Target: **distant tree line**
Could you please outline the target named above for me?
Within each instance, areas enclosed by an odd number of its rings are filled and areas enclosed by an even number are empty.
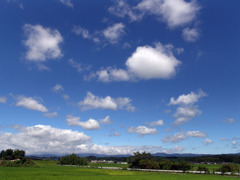
[[[136,152],[130,158],[131,168],[150,169],[155,169],[174,170],[178,170],[187,171],[191,169],[191,165],[188,162],[184,161],[179,162],[175,161],[172,161],[172,162],[166,159],[161,161],[159,161],[153,156],[149,153],[143,152],[144,153]]]
[[[16,149],[17,150],[10,149],[6,149],[8,150],[2,150],[0,154],[0,165],[5,166],[11,167],[28,166],[36,166],[34,162],[31,160],[25,157],[25,152],[24,150],[20,150]]]
[[[16,149],[18,150],[6,149],[8,150],[2,150],[0,154],[0,159],[5,160],[10,160],[19,159],[23,159],[25,156],[25,152],[24,150],[20,150]]]
[[[202,156],[186,157],[160,157],[156,156],[156,159],[160,160],[167,159],[171,161],[185,161],[193,163],[209,163],[207,162],[216,163],[224,163],[222,162],[229,163],[233,163],[240,164],[240,154],[222,154],[220,155],[206,155]]]

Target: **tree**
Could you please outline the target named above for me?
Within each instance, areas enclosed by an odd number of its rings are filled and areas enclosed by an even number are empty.
[[[140,163],[141,160],[151,160],[153,158],[150,153],[143,152],[143,153],[138,152],[134,152],[134,155],[130,157],[130,163],[132,163],[131,168],[141,168]]]
[[[61,165],[86,165],[88,164],[87,159],[78,157],[77,155],[73,153],[73,154],[65,156],[60,158],[60,160],[59,160]]]

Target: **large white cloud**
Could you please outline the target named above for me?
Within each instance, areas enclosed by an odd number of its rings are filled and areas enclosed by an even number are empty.
[[[134,81],[144,79],[144,80],[153,79],[168,79],[174,76],[177,71],[177,67],[182,63],[175,58],[172,51],[174,46],[169,44],[164,46],[159,41],[154,47],[148,46],[143,46],[137,47],[136,51],[128,58],[125,64],[127,69],[120,69],[108,67],[108,68],[100,70],[95,74],[98,76],[98,80],[105,82],[116,81]]]
[[[118,42],[120,37],[124,35],[125,31],[124,32],[125,25],[122,23],[117,23],[113,25],[108,27],[104,30],[103,29],[103,34],[106,39],[112,44],[114,44]]]
[[[57,154],[61,155],[73,153],[87,153],[106,154],[110,155],[125,154],[131,154],[138,151],[142,152],[144,151],[154,153],[162,151],[161,146],[133,146],[129,145],[117,146],[105,146],[93,144],[90,136],[88,136],[82,132],[75,131],[68,129],[60,129],[45,125],[36,125],[28,127],[15,126],[14,128],[19,131],[15,134],[11,133],[0,133],[0,143],[2,149],[9,149],[7,148],[16,149],[21,149],[25,150],[28,155],[35,154]]]
[[[154,128],[150,128],[143,126],[140,126],[136,127],[129,127],[128,130],[129,133],[136,133],[140,136],[155,134],[158,134],[158,131]]]
[[[125,1],[122,0],[117,2],[107,10],[118,17],[123,17],[127,16],[129,17],[131,21],[137,21],[141,20],[144,16],[149,15],[153,15],[157,17],[160,21],[163,21],[167,23],[168,27],[172,28],[173,27],[183,26],[192,22],[196,19],[197,14],[200,9],[200,7],[195,0],[188,1],[182,0],[143,0],[138,3],[135,7],[132,7]]]
[[[21,106],[28,109],[33,110],[39,111],[42,112],[48,112],[48,109],[43,105],[35,99],[31,97],[19,96],[17,98],[16,106]]]
[[[127,69],[128,67],[129,72],[133,73],[137,78],[144,79],[149,79],[158,78],[167,79],[175,75],[176,73],[176,67],[181,63],[173,56],[172,51],[171,46],[163,46],[162,44],[158,43],[157,43],[155,48],[148,46],[146,46],[138,47],[131,57],[129,57],[126,63]]]
[[[15,149],[21,149],[25,150],[27,154],[47,154],[45,153],[61,154],[77,152],[79,150],[77,147],[78,145],[91,143],[91,137],[88,136],[81,132],[75,131],[68,129],[60,129],[45,125],[36,125],[29,127],[15,127],[19,132],[15,134],[11,133],[3,133],[5,134],[0,133],[0,140],[1,148],[4,149],[10,148]]]
[[[27,48],[26,59],[30,61],[37,62],[43,62],[47,60],[48,59],[55,59],[61,57],[62,55],[60,47],[60,43],[64,41],[61,35],[58,30],[54,29],[46,28],[40,25],[35,25],[25,24],[23,28],[24,31],[26,36],[26,40],[24,40],[24,44]]]
[[[104,97],[100,97],[96,96],[90,92],[88,92],[86,98],[85,96],[84,100],[78,103],[82,110],[97,109],[97,108],[106,109],[116,110],[119,109],[125,109],[129,111],[134,111],[135,109],[135,108],[131,103],[132,100],[126,97],[123,97],[113,98],[109,96]]]
[[[197,93],[193,92],[189,93],[191,94],[185,94],[187,95],[183,94],[181,95],[175,100],[173,96],[170,100],[169,106],[170,105],[188,105],[196,103],[200,100],[199,99],[207,95],[206,94],[206,93],[201,90],[200,89]]]
[[[99,122],[93,119],[88,119],[90,120],[83,122],[84,121],[80,121],[80,117],[73,117],[72,115],[68,115],[66,120],[69,126],[81,126],[83,129],[92,130],[100,129],[101,128],[99,123],[97,123]]]

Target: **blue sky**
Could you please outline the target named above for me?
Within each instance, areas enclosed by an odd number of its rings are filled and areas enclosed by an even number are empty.
[[[0,51],[0,139],[1,149],[13,148],[24,149],[27,154],[39,154],[52,153],[65,154],[69,153],[130,154],[136,151],[175,153],[235,153],[240,152],[239,115],[239,88],[240,78],[239,65],[240,13],[238,9],[240,2],[236,0],[228,1],[188,0],[138,0],[130,1],[94,0],[88,1],[66,0],[38,0],[34,1],[18,0],[1,0],[0,5]]]

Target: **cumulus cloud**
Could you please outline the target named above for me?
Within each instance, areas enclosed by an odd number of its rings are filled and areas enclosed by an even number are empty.
[[[177,67],[182,63],[174,57],[172,50],[173,50],[173,46],[168,44],[164,46],[160,43],[156,43],[155,47],[147,46],[143,46],[137,47],[136,51],[128,58],[125,64],[127,69],[121,69],[113,68],[109,67],[101,70],[96,73],[98,80],[105,82],[118,81],[134,81],[144,79],[144,80],[153,79],[168,79],[172,77],[176,74]]]
[[[168,27],[172,28],[175,27],[183,26],[190,23],[194,20],[196,19],[197,14],[200,9],[200,7],[195,0],[189,1],[188,2],[184,0],[143,0],[138,3],[135,7],[132,7],[125,1],[122,0],[117,2],[112,6],[108,9],[110,13],[122,18],[127,16],[129,17],[131,21],[137,21],[142,20],[143,16],[152,15],[156,16],[159,20],[167,23]]]
[[[210,139],[206,139],[206,140],[202,142],[207,145],[209,144],[212,144],[214,142]]]
[[[98,75],[98,80],[103,82],[120,81],[129,81],[130,79],[129,73],[125,70],[123,69],[119,69],[108,67],[107,69],[103,69],[96,72],[97,77]]]
[[[204,132],[198,131],[188,131],[186,134],[186,136],[195,137],[201,137],[199,138],[203,137],[206,137],[206,134]]]
[[[111,116],[106,116],[105,118],[100,120],[100,123],[105,124],[111,124],[112,123],[110,117]]]
[[[90,92],[88,92],[87,95],[84,100],[78,103],[82,110],[97,109],[97,108],[106,109],[116,110],[119,109],[125,109],[129,111],[134,111],[135,109],[135,108],[131,103],[132,100],[126,97],[122,98],[123,97],[113,98],[109,96],[104,97],[100,97],[96,96]]]
[[[93,119],[88,119],[90,120],[83,122],[84,121],[80,121],[80,117],[73,117],[72,115],[68,115],[66,120],[68,125],[71,126],[79,126],[83,128],[83,129],[90,130],[94,130],[99,129],[101,128],[99,123],[97,123],[99,122]]]
[[[173,96],[170,100],[169,105],[178,105],[181,107],[178,107],[176,112],[174,115],[174,116],[176,119],[174,123],[176,125],[181,125],[185,122],[187,122],[193,118],[201,114],[203,112],[198,109],[198,107],[199,106],[193,105],[199,101],[199,99],[207,95],[206,93],[201,90],[200,89],[197,93],[193,92],[190,92],[192,93],[186,95],[184,94],[180,95],[177,99],[174,99]]]
[[[33,62],[43,62],[47,60],[48,59],[55,59],[61,57],[62,55],[60,47],[60,43],[64,41],[61,35],[58,30],[54,29],[46,28],[40,25],[35,25],[25,24],[23,28],[24,32],[26,36],[26,40],[24,40],[24,44],[27,48],[26,59]]]
[[[203,112],[199,110],[197,106],[184,106],[186,107],[181,107],[177,108],[177,111],[174,115],[175,118],[176,116],[176,120],[174,122],[175,125],[181,125],[185,122],[187,122],[196,116],[200,115]]]
[[[122,23],[117,23],[113,25],[108,27],[104,30],[103,29],[103,34],[106,39],[112,44],[114,44],[118,42],[121,36],[123,36],[125,34],[124,27],[125,29],[125,25]]]
[[[6,149],[10,148],[15,149],[24,149],[27,154],[47,154],[45,153],[62,154],[76,152],[79,150],[78,145],[91,143],[91,137],[84,134],[84,133],[67,129],[60,129],[45,125],[34,125],[36,126],[25,127],[21,127],[17,126],[15,127],[19,132],[15,134],[11,133],[0,134],[1,138],[0,139],[1,148]]]
[[[189,93],[191,94],[185,94],[187,95],[183,94],[181,95],[175,100],[173,96],[170,100],[169,106],[170,105],[190,105],[198,102],[200,98],[204,97],[205,95],[206,97],[206,93],[201,90],[200,89],[197,93],[193,92]]]
[[[181,63],[173,56],[172,52],[172,48],[169,48],[169,46],[164,46],[160,43],[157,43],[155,48],[148,46],[138,47],[131,57],[129,57],[126,63],[127,68],[129,72],[133,73],[137,78],[144,79],[155,79],[153,78],[159,79],[159,78],[163,79],[167,79],[175,75],[176,73],[176,67]]]
[[[174,135],[169,135],[163,138],[162,141],[164,142],[168,142],[173,143],[180,142],[186,139],[187,138],[184,133],[186,132],[183,131],[179,133],[175,133]]]
[[[64,89],[62,85],[58,84],[57,84],[51,89],[56,93],[58,93],[63,91]]]
[[[73,7],[73,2],[72,4],[71,0],[59,0],[61,3],[69,7]]]
[[[152,122],[148,125],[152,127],[159,126],[160,126],[164,124],[163,120],[159,120],[157,121]]]
[[[112,155],[130,155],[137,151],[142,152],[147,152],[151,153],[164,152],[182,151],[183,148],[179,146],[175,146],[173,149],[163,150],[161,146],[133,146],[129,145],[117,146],[104,146],[91,143],[91,137],[86,135],[82,132],[75,131],[68,129],[61,129],[53,127],[46,125],[34,125],[36,126],[25,127],[17,126],[13,127],[19,132],[15,133],[0,133],[0,143],[2,149],[24,149],[27,155],[39,154],[57,154],[61,155],[73,153],[92,153]]]
[[[7,102],[7,98],[5,97],[0,97],[0,103],[6,103]]]
[[[44,113],[44,116],[51,118],[57,117],[58,115],[58,113],[57,112],[54,112],[50,113]]]
[[[195,28],[189,29],[191,28],[185,28],[184,30],[183,28],[182,35],[183,39],[186,41],[190,42],[194,42],[198,39],[200,34],[198,30]]]
[[[139,127],[134,128],[136,127],[129,127],[128,130],[129,133],[136,133],[141,137],[145,135],[158,134],[158,131],[154,128],[150,128],[143,126],[137,126]]]
[[[18,95],[17,100],[16,106],[21,106],[28,109],[42,112],[48,112],[48,110],[45,106],[40,103],[35,99],[31,97],[19,96]]]

